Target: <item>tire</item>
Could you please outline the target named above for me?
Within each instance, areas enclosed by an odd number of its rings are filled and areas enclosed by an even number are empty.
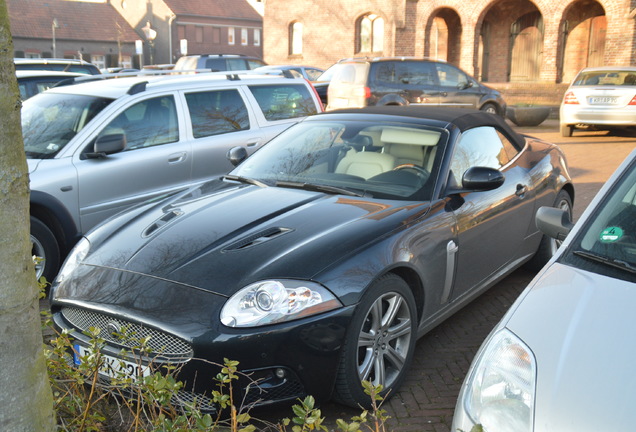
[[[37,218],[30,217],[30,234],[32,245],[32,254],[40,259],[36,264],[36,276],[38,280],[43,276],[48,282],[52,282],[58,270],[60,262],[60,253],[58,243],[54,235],[48,227]]]
[[[574,126],[569,125],[565,124],[560,124],[560,132],[562,137],[571,137],[573,134]]]
[[[404,280],[392,273],[381,278],[371,285],[356,308],[352,321],[346,334],[337,376],[333,400],[352,407],[370,407],[371,403],[370,396],[364,393],[362,381],[369,381],[376,385],[382,384],[384,390],[379,394],[384,397],[394,394],[403,381],[412,360],[416,341],[417,321],[417,313],[413,294]],[[383,326],[382,320],[390,318]]]
[[[481,111],[492,114],[497,115],[499,114],[497,107],[494,104],[490,103],[486,103],[480,108],[480,112]]]
[[[535,270],[541,269],[552,257],[562,242],[544,234],[542,237],[537,251],[533,257],[528,263],[528,268]],[[569,213],[570,220],[572,220],[572,200],[568,192],[561,190],[557,195],[553,207],[565,210]]]

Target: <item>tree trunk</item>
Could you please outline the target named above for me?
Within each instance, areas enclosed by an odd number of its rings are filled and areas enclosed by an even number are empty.
[[[13,61],[13,50],[6,1],[0,0],[0,431],[53,431],[55,427],[51,389],[49,385],[43,351],[43,343],[39,312],[38,295],[34,266],[31,255],[29,205],[29,181],[21,131],[20,112],[21,105]]]

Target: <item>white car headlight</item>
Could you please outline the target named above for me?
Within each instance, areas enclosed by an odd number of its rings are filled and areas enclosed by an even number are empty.
[[[84,237],[82,237],[75,246],[69,254],[66,259],[56,278],[56,282],[59,283],[63,282],[79,265],[84,259],[90,251],[90,242]]]
[[[268,280],[252,284],[240,290],[227,301],[221,312],[221,322],[228,327],[252,327],[297,319],[341,307],[342,305],[327,289],[316,283],[305,281],[279,280]]]
[[[494,334],[482,351],[473,368],[464,393],[464,408],[474,424],[481,424],[485,431],[510,432],[533,431],[534,408],[536,377],[536,361],[532,352],[520,339],[506,328]]]

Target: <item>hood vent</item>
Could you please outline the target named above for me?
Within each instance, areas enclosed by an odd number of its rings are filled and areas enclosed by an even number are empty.
[[[162,217],[158,219],[153,223],[143,232],[142,237],[149,237],[160,228],[166,224],[173,220],[177,217],[183,214],[183,212],[179,210],[171,210],[163,215]]]
[[[237,241],[224,248],[224,251],[242,250],[260,244],[278,237],[293,230],[287,228],[277,227],[273,227],[244,238]]]

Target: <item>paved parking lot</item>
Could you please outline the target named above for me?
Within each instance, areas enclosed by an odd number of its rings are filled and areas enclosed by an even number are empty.
[[[419,341],[416,348],[414,363],[404,385],[384,407],[391,418],[387,424],[387,431],[424,431],[449,432],[457,396],[462,382],[472,359],[484,339],[535,274],[525,269],[520,269],[488,291]],[[607,136],[607,132],[575,132],[574,137],[564,138],[560,136],[557,121],[549,120],[537,127],[517,129],[522,132],[559,144],[564,150],[575,182],[576,194],[573,217],[578,218],[601,186],[620,163],[636,146],[636,133],[619,136]],[[322,405],[322,414],[327,417],[328,426],[332,428],[337,418],[348,420],[360,411],[344,408],[335,404]]]

